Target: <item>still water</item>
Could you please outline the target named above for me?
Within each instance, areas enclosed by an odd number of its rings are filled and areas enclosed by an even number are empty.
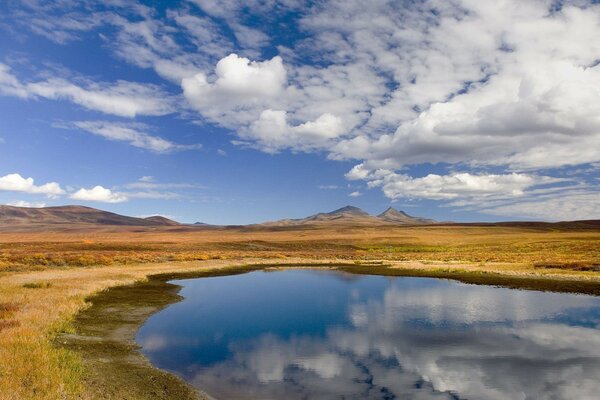
[[[175,281],[185,299],[152,316],[138,332],[137,339],[144,353],[157,367],[174,372],[218,400],[256,399],[600,399],[600,297],[539,292],[470,285],[438,279],[368,276],[306,269],[271,272],[254,272],[241,275]]]

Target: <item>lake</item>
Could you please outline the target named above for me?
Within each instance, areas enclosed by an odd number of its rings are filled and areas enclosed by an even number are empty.
[[[256,399],[600,399],[600,297],[531,291],[472,285],[438,279],[358,275],[326,270],[292,269],[271,272],[259,271],[239,275],[171,281],[181,286],[184,299],[152,316],[140,329],[136,338],[144,354],[156,366],[174,373],[218,400]]]

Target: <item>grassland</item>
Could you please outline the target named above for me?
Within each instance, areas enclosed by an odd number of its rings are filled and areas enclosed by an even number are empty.
[[[257,230],[235,229],[207,230],[169,228],[148,230],[116,229],[91,230],[82,228],[55,232],[30,232],[20,233],[0,232],[0,271],[14,271],[41,270],[64,267],[80,267],[237,258],[254,258],[283,259],[293,257],[320,259],[338,258],[352,260],[374,260],[381,259],[401,261],[489,263],[516,263],[526,267],[585,270],[600,270],[600,230],[559,230],[551,227],[539,228],[461,226],[403,227],[342,227],[292,230]]]
[[[198,275],[233,265],[276,264],[286,263],[337,262],[360,263],[355,266],[342,267],[352,272],[445,277],[476,283],[502,284],[508,286],[595,293],[600,285],[600,232],[596,230],[577,230],[531,227],[447,227],[408,227],[404,228],[348,227],[269,231],[244,229],[198,230],[175,228],[135,230],[129,228],[91,229],[76,227],[49,232],[0,232],[0,399],[184,398],[196,395],[174,377],[152,369],[142,358],[128,357],[135,364],[112,368],[116,361],[107,363],[105,358],[80,341],[83,333],[93,336],[81,323],[91,296],[110,288],[147,280],[150,275],[179,273]],[[135,354],[135,346],[130,336],[136,321],[129,316],[129,336],[125,334],[121,342],[113,342],[112,354]],[[154,385],[141,385],[148,391],[135,391],[135,385],[106,385],[110,382],[134,382],[136,376],[153,376]],[[160,301],[145,310],[151,312],[165,304]],[[105,338],[116,320],[107,320]],[[171,301],[176,294],[165,291],[166,301]],[[147,314],[140,313],[137,320],[143,320]]]

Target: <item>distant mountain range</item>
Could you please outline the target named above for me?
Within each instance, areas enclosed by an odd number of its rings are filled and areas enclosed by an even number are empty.
[[[67,206],[36,208],[17,207],[4,205],[0,205],[0,224],[5,225],[20,225],[33,224],[37,225],[62,224],[116,225],[125,226],[167,226],[180,225],[179,223],[161,216],[154,216],[146,218],[141,218],[125,216],[84,206]]]
[[[184,225],[162,216],[153,216],[145,218],[131,217],[83,206],[68,206],[33,208],[0,205],[0,224],[16,226],[33,225],[78,224],[95,225],[130,226],[177,226]],[[289,219],[252,225],[261,227],[334,224],[339,225],[374,225],[383,224],[406,225],[419,225],[437,223],[434,220],[411,216],[404,212],[391,208],[376,216],[371,215],[359,208],[351,206],[347,206],[330,212],[316,214],[302,219]],[[190,226],[201,227],[210,227],[211,225],[198,222]]]
[[[411,216],[403,211],[397,210],[391,207],[386,210],[382,213],[376,216],[371,215],[358,207],[350,206],[346,206],[339,209],[325,213],[320,213],[301,219],[287,219],[259,224],[266,226],[286,226],[309,225],[332,224],[355,225],[373,225],[384,224],[407,225],[420,225],[438,223],[435,220]]]
[[[162,216],[152,216],[144,218],[126,216],[89,207],[75,205],[39,208],[18,207],[5,205],[0,205],[0,229],[4,231],[46,231],[52,227],[59,229],[79,228],[83,229],[114,226],[131,227],[123,229],[135,229],[145,227],[152,228],[163,227],[177,230],[202,229],[228,229],[267,230],[271,229],[282,230],[318,226],[409,226],[435,224],[451,224],[455,226],[512,226],[536,229],[600,229],[600,220],[590,220],[555,222],[515,221],[488,223],[466,223],[438,222],[434,220],[410,215],[403,211],[397,210],[391,207],[376,216],[370,214],[359,208],[351,206],[346,206],[330,212],[319,213],[300,219],[287,219],[244,226],[232,226],[222,227],[198,222],[194,224],[182,224]]]

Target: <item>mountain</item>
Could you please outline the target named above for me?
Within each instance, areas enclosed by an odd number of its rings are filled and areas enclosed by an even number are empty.
[[[359,208],[351,206],[346,206],[330,212],[317,214],[298,220],[291,220],[296,222],[296,224],[316,224],[339,223],[351,225],[361,225],[377,223],[377,220],[366,212]]]
[[[383,224],[388,225],[392,224],[397,225],[419,225],[436,223],[436,221],[429,219],[417,217],[413,217],[401,211],[390,208],[377,216],[372,216],[360,208],[349,205],[330,212],[320,213],[301,219],[287,219],[259,224],[262,226],[278,226],[283,227],[290,226],[313,225],[338,224],[339,225],[379,225]]]
[[[146,221],[150,221],[153,222],[158,225],[169,226],[174,226],[181,225],[180,223],[165,217],[157,215],[158,216],[152,216],[144,218]]]
[[[67,206],[36,208],[16,207],[12,206],[0,205],[0,224],[5,225],[22,225],[73,224],[114,225],[139,226],[160,226],[173,225],[178,223],[162,217],[138,218],[125,216],[84,206]]]
[[[356,207],[348,205],[346,206],[338,209],[327,213],[322,213],[323,215],[338,216],[343,215],[364,216],[368,216],[369,214],[363,210],[357,207]]]
[[[377,216],[379,219],[400,224],[418,225],[419,224],[429,224],[436,223],[437,221],[430,219],[412,216],[402,211],[397,210],[392,207],[390,207],[382,213]]]

